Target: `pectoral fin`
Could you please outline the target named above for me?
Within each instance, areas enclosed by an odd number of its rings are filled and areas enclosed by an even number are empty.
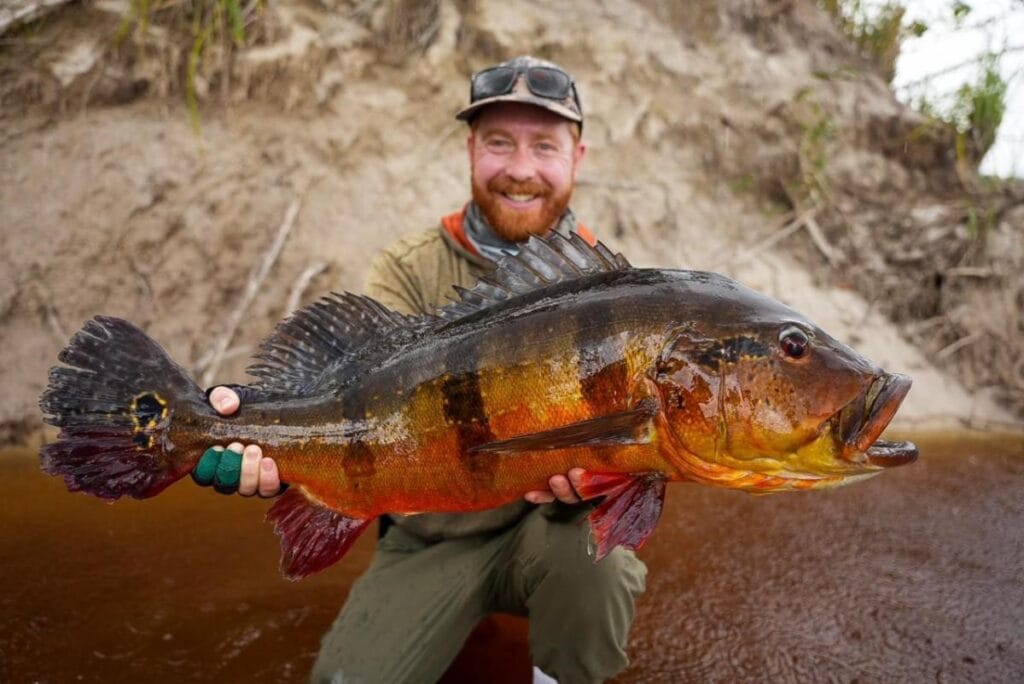
[[[297,580],[324,569],[336,562],[343,556],[371,521],[348,517],[317,503],[309,498],[297,487],[293,487],[280,497],[267,513],[267,520],[274,523],[275,531],[281,538],[282,557],[280,570],[288,580]]]
[[[631,475],[612,473],[597,473],[589,472],[584,474],[583,483],[577,489],[580,495],[586,499],[601,496],[606,498],[588,516],[597,545],[594,562],[600,561],[618,545],[634,550],[641,548],[655,528],[662,512],[665,489],[665,478],[660,474]]]
[[[517,436],[509,439],[491,442],[472,448],[470,453],[511,453],[590,446],[617,446],[648,443],[653,433],[653,419],[658,410],[657,400],[645,398],[634,409],[574,423],[545,431]]]

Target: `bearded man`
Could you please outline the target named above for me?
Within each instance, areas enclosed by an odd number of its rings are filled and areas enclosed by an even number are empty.
[[[618,548],[596,565],[589,555],[590,530],[585,518],[592,508],[575,493],[582,469],[550,478],[550,490],[529,492],[522,500],[482,513],[399,515],[382,520],[383,532],[371,565],[354,585],[339,616],[323,639],[312,677],[314,682],[431,682],[441,677],[476,624],[492,611],[528,615],[530,652],[536,667],[563,683],[603,681],[626,668],[626,640],[633,620],[635,599],[644,589],[646,568],[631,551]],[[467,146],[471,172],[472,201],[427,231],[401,239],[378,255],[370,267],[365,293],[387,306],[404,313],[431,313],[448,302],[454,285],[468,288],[494,267],[494,260],[533,235],[575,232],[592,244],[595,237],[578,221],[568,205],[586,148],[581,139],[583,115],[574,79],[556,65],[524,55],[476,73],[472,76],[470,104],[456,115],[470,125]],[[276,496],[281,486],[276,466],[256,445],[235,444],[226,451],[210,449],[196,471],[217,472],[216,485],[246,495]],[[245,388],[216,387],[210,394],[211,403],[221,414],[234,414],[245,397]],[[203,485],[213,481],[206,475],[196,479]]]

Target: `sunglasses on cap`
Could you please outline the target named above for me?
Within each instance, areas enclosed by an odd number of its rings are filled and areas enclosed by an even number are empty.
[[[523,74],[527,88],[533,95],[547,99],[562,101],[572,96],[577,112],[583,112],[580,103],[573,79],[565,72],[560,69],[546,66],[515,66],[501,65],[481,71],[474,75],[471,82],[471,102],[507,94],[512,91],[519,76]]]

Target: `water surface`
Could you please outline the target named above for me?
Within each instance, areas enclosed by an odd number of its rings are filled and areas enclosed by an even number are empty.
[[[921,461],[843,490],[758,497],[691,485],[669,486],[665,516],[642,555],[649,564],[648,591],[641,600],[631,642],[632,667],[618,679],[623,682],[672,681],[1024,681],[1024,444],[1019,440],[937,436],[921,439]],[[0,515],[0,682],[218,681],[304,682],[322,634],[373,551],[373,534],[365,535],[340,565],[295,584],[279,577],[277,538],[262,520],[267,501],[220,496],[185,481],[148,502],[124,501],[111,505],[84,495],[67,493],[60,480],[40,474],[32,452],[0,452],[0,475],[6,484]]]

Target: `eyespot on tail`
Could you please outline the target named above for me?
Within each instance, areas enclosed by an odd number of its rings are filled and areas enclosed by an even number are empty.
[[[132,324],[117,318],[95,317],[77,333],[58,357],[65,365],[51,368],[48,385],[39,402],[46,423],[62,428],[57,441],[44,446],[40,453],[42,470],[52,475],[61,475],[70,491],[83,491],[110,501],[127,495],[136,498],[152,497],[189,472],[200,454],[177,448],[168,435],[173,419],[205,409],[205,397],[180,366],[174,363],[157,343]]]

